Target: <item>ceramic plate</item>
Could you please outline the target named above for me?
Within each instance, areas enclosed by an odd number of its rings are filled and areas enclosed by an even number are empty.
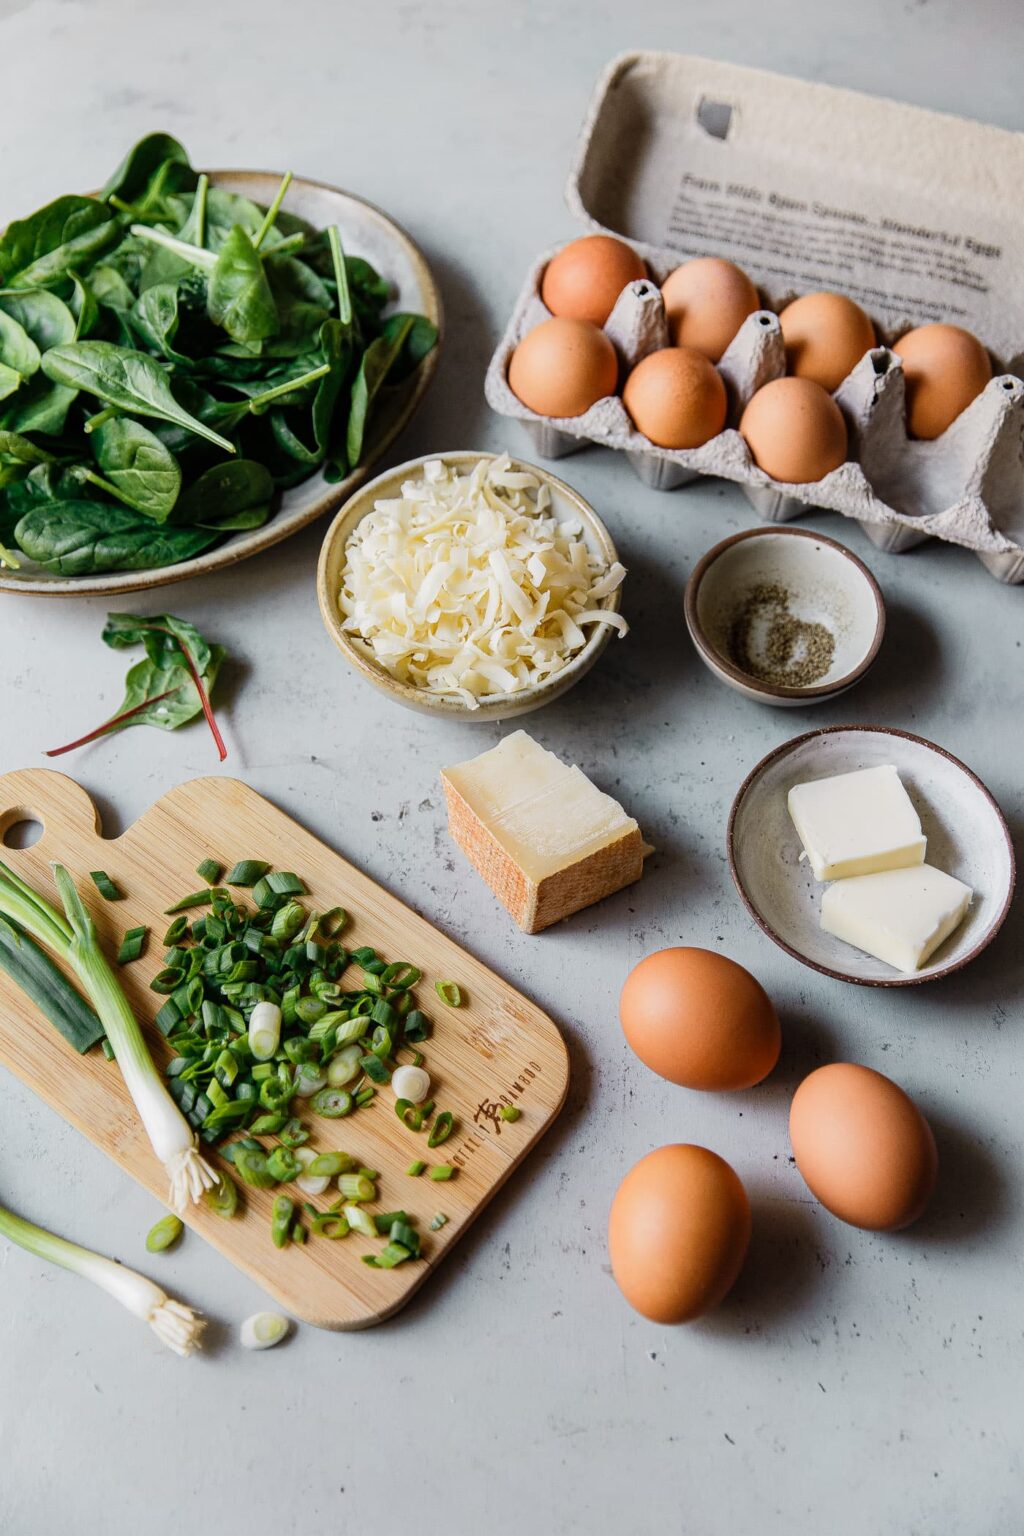
[[[373,422],[371,447],[365,462],[342,482],[329,485],[321,471],[281,495],[277,512],[263,528],[237,534],[191,560],[158,569],[73,578],[51,575],[25,561],[20,571],[0,574],[0,590],[51,596],[109,595],[154,588],[226,568],[275,544],[342,504],[365,478],[418,408],[437,366],[439,345],[397,394],[389,413]],[[321,183],[295,178],[289,188],[284,207],[321,229],[334,222],[341,228],[347,254],[365,256],[392,285],[393,308],[424,314],[442,329],[441,297],[424,256],[403,230],[375,206],[353,195]],[[282,178],[276,173],[245,171],[211,171],[211,183],[268,205],[273,199]]]
[[[398,497],[403,481],[421,478],[424,465],[435,458],[466,473],[482,460],[494,459],[500,455],[475,450],[429,454],[390,469],[362,488],[339,510],[324,539],[318,567],[318,598],[324,624],[345,660],[372,684],[398,702],[419,712],[476,722],[511,718],[535,710],[561,696],[591,668],[608,644],[613,631],[609,624],[594,624],[585,645],[562,670],[543,683],[520,693],[491,696],[472,711],[458,698],[432,694],[397,679],[355,645],[343,629],[337,603],[348,538],[361,519],[372,510],[377,500]],[[584,540],[609,568],[618,558],[609,532],[588,502],[567,484],[536,465],[513,459],[511,469],[530,473],[549,488],[553,508],[560,520],[576,519],[582,524]],[[599,606],[618,612],[621,589],[600,600]]]
[[[808,966],[840,980],[872,986],[913,986],[959,970],[987,946],[1004,921],[1014,889],[1015,867],[1011,839],[1002,814],[987,788],[969,769],[943,749],[919,737],[878,727],[834,727],[797,737],[764,758],[743,783],[732,806],[728,830],[729,865],[743,901],[757,922],[778,945]],[[975,895],[965,921],[915,975],[906,975],[820,930],[818,913],[824,885],[813,877],[787,809],[788,790],[798,782],[885,764],[894,764],[918,812],[928,841],[926,861],[970,885]]]

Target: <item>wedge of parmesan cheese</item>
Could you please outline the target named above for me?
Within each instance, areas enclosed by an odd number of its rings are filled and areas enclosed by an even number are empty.
[[[578,767],[567,765],[520,729],[502,740],[498,746],[465,763],[441,770],[453,838],[522,929],[533,934],[641,878],[644,846],[639,827],[614,799],[596,788]]]

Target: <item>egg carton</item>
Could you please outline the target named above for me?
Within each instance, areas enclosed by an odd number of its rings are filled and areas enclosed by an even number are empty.
[[[541,275],[560,245],[535,260],[486,374],[485,395],[494,411],[523,422],[540,457],[556,459],[595,443],[624,452],[642,482],[669,491],[707,474],[735,481],[764,520],[784,522],[821,507],[856,520],[877,547],[899,553],[932,537],[973,550],[990,573],[1003,583],[1024,584],[1024,385],[1014,372],[1000,372],[938,440],[920,441],[906,436],[903,367],[885,344],[866,353],[835,393],[849,432],[849,460],[819,482],[796,484],[777,483],[757,467],[736,427],[744,406],[758,387],[785,374],[785,354],[777,313],[769,307],[749,316],[718,364],[728,390],[727,428],[698,449],[660,449],[636,431],[619,397],[605,397],[578,418],[541,417],[518,400],[507,383],[508,362],[518,341],[550,315],[540,296]],[[893,130],[892,120],[875,126],[872,114],[895,114],[904,136],[923,121],[951,166],[962,136],[974,153],[978,134],[987,149],[1011,139],[1016,157],[1024,138],[911,108],[747,70],[664,54],[632,54],[612,64],[596,90],[567,192],[570,205],[590,229],[621,236],[646,259],[650,277],[625,287],[604,328],[618,354],[623,377],[638,361],[670,341],[659,285],[688,255],[721,254],[742,264],[774,309],[816,287],[846,291],[869,309],[880,337],[891,341],[912,325],[945,318],[974,328],[1010,367],[1020,368],[1014,325],[985,293],[969,315],[944,297],[928,299],[873,289],[874,302],[865,302],[864,283],[838,281],[831,270],[803,272],[799,284],[787,273],[760,267],[748,248],[731,248],[728,240],[687,239],[671,222],[662,244],[637,237],[652,224],[668,167],[656,152],[657,185],[643,164],[635,170],[641,186],[633,197],[623,190],[622,137],[630,125],[623,102],[625,80],[646,108],[651,97],[664,121],[669,106],[695,118],[697,132],[672,150],[684,166],[705,149],[707,102],[735,103],[760,132],[775,110],[813,147],[812,125],[838,135],[845,121],[870,145],[873,128]],[[620,184],[612,193],[599,190],[614,170]],[[964,177],[972,170],[971,155],[962,153]],[[1015,270],[1007,269],[1006,283],[1018,283]],[[1007,169],[1020,171],[1022,156]],[[992,196],[1002,191],[995,175]]]

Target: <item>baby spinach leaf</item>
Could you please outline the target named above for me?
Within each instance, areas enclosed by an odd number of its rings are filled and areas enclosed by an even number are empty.
[[[117,241],[122,231],[120,220],[104,203],[85,197],[67,195],[57,199],[23,220],[13,222],[0,239],[0,285],[19,288],[48,287],[64,278],[71,269],[86,270],[101,253]]]
[[[181,470],[174,456],[155,435],[139,422],[129,417],[115,416],[98,427],[91,437],[96,461],[106,482],[113,487],[120,499],[157,522],[166,522],[178,499],[181,485]]]
[[[125,313],[129,311],[135,302],[135,296],[124,275],[115,267],[105,263],[96,267],[91,274],[91,286],[94,297],[100,305]]]
[[[275,334],[278,326],[277,310],[261,257],[245,229],[236,223],[224,244],[209,279],[208,310],[211,320],[226,331],[238,343],[249,343],[261,341]]]
[[[0,363],[20,377],[20,381],[26,380],[38,371],[40,363],[40,352],[24,328],[0,306]]]
[[[392,337],[400,331],[404,331],[404,341],[400,352],[386,378],[389,387],[402,381],[414,372],[425,358],[437,345],[439,334],[437,326],[425,316],[416,314],[408,315],[397,313],[389,316],[384,325],[382,334],[387,338]],[[412,320],[412,325],[405,329],[405,320]]]
[[[72,291],[67,306],[74,320],[73,333],[69,336],[62,336],[47,344],[48,346],[59,345],[88,338],[96,328],[100,317],[99,303],[90,285],[76,272],[71,272]]]
[[[199,526],[210,529],[215,529],[220,533],[243,531],[251,531],[263,526],[271,518],[273,508],[270,502],[263,505],[246,508],[233,513],[223,514],[203,521]]]
[[[246,458],[215,464],[196,480],[181,496],[175,511],[174,520],[176,524],[192,523],[219,527],[220,519],[270,504],[274,491],[273,480],[267,468],[261,463]]]
[[[0,415],[0,427],[21,433],[35,432],[47,436],[59,436],[64,432],[69,411],[77,396],[77,389],[48,382],[40,372],[17,393],[6,412]]]
[[[25,464],[44,464],[52,461],[53,456],[35,444],[27,437],[18,433],[0,429],[0,460],[9,459]]]
[[[47,503],[25,514],[15,527],[15,540],[22,552],[51,572],[65,576],[100,574],[111,571],[156,569],[190,559],[217,540],[217,531],[201,529],[160,527],[127,507],[86,500]]]
[[[43,358],[43,371],[51,381],[88,392],[119,410],[172,422],[214,442],[226,452],[234,453],[233,445],[192,416],[179,405],[172,392],[167,373],[148,355],[104,342],[86,341],[50,350]]]
[[[196,184],[196,173],[192,170],[187,152],[178,140],[164,132],[153,132],[140,139],[129,151],[103,187],[101,197],[106,200],[115,195],[125,202],[135,204],[140,202],[156,176],[167,163],[175,167],[174,179],[179,187],[191,190]]]
[[[366,443],[367,431],[375,400],[389,373],[400,357],[412,328],[413,316],[395,317],[401,322],[392,328],[391,332],[377,337],[364,352],[352,389],[345,448],[348,467],[353,470],[359,463]]]
[[[23,377],[19,371],[0,361],[0,401],[7,399],[16,393],[24,382]]]
[[[54,293],[45,289],[0,291],[0,310],[21,326],[41,353],[52,347],[68,343],[75,339],[76,324],[74,316],[66,304]]]

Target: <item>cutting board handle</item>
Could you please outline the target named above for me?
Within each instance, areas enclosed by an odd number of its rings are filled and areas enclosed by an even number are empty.
[[[44,830],[34,847],[40,852],[45,851],[48,824],[59,824],[65,833],[70,825],[84,835],[101,835],[101,822],[97,808],[88,793],[68,776],[51,769],[25,769],[0,776],[0,857],[6,858],[11,851],[6,845],[6,836],[11,827],[22,821],[39,822]]]

